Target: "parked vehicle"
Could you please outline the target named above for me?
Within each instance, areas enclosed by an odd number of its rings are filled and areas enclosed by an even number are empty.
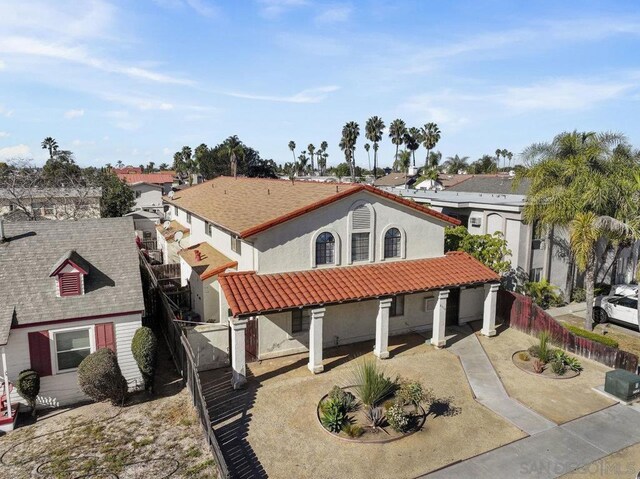
[[[630,296],[611,295],[607,296],[599,296],[595,298],[594,315],[594,319],[597,323],[614,322],[631,326],[635,329],[639,328],[638,317],[638,301],[636,296]]]
[[[637,296],[638,292],[638,284],[619,284],[611,286],[610,295],[625,296]]]

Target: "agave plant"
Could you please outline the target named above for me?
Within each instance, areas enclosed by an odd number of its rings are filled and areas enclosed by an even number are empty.
[[[382,407],[369,407],[365,409],[364,414],[370,425],[374,430],[381,426],[385,418],[384,411]]]

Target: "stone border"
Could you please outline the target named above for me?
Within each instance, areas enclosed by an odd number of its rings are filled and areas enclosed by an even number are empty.
[[[561,380],[572,379],[580,375],[581,372],[568,369],[564,376],[559,376],[554,374],[553,376],[536,373],[523,368],[514,359],[516,355],[526,351],[529,355],[528,350],[520,350],[513,353],[511,358],[514,365],[520,370],[534,376],[538,377],[542,377],[548,379],[556,379]]]
[[[419,406],[422,414],[415,428],[411,431],[398,436],[384,439],[367,441],[361,440],[355,438],[343,437],[326,429],[322,424],[320,418],[320,405],[329,395],[325,394],[318,403],[316,409],[316,416],[317,422],[321,429],[331,436],[340,440],[347,442],[361,444],[383,444],[393,442],[410,436],[417,432],[422,430],[426,421],[427,414],[423,407]],[[346,387],[342,387],[343,390],[352,386],[348,386]],[[383,430],[380,434],[386,434]]]

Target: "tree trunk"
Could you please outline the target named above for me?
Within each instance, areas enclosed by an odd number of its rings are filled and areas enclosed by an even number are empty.
[[[427,152],[425,164],[425,170],[428,170],[430,167],[429,161],[430,149],[427,149]]]
[[[377,178],[377,146],[374,150],[374,160],[373,164],[374,172],[374,182]],[[374,143],[374,146],[378,145],[376,144],[378,143]]]
[[[586,304],[585,327],[586,330],[591,331],[593,330],[593,310],[594,300],[595,278],[595,266],[592,261],[587,267],[585,271],[585,282]]]

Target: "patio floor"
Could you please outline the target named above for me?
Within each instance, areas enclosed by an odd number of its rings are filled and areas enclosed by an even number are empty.
[[[236,477],[356,478],[387,477],[414,477],[495,448],[524,437],[524,433],[474,400],[459,359],[447,350],[437,350],[425,343],[425,338],[417,334],[389,338],[391,358],[383,362],[388,374],[420,380],[427,387],[432,389],[437,400],[422,431],[392,443],[382,444],[352,444],[332,437],[318,424],[315,414],[318,401],[335,384],[348,385],[355,358],[363,355],[372,356],[372,341],[328,349],[324,353],[325,372],[314,376],[308,371],[306,353],[249,364],[248,388],[240,391],[231,391],[229,368],[202,373],[201,377],[211,416],[230,469]]]

